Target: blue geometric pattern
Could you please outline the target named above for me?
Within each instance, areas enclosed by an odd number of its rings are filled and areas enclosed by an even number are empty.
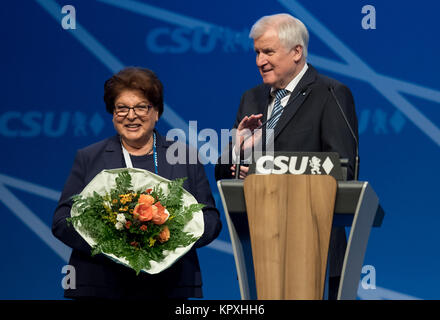
[[[0,145],[5,154],[0,161],[0,207],[3,213],[0,234],[2,255],[12,259],[0,266],[0,298],[17,299],[58,299],[62,297],[61,268],[68,263],[70,249],[51,235],[50,228],[53,211],[77,150],[114,133],[110,115],[105,112],[102,97],[103,81],[126,65],[141,65],[155,70],[165,85],[165,109],[157,128],[164,133],[173,128],[180,128],[193,148],[205,143],[213,150],[221,150],[218,140],[197,137],[199,131],[229,129],[236,113],[240,96],[246,90],[261,82],[254,60],[253,43],[248,37],[250,26],[262,15],[286,11],[302,20],[310,31],[309,62],[321,72],[345,83],[353,91],[359,122],[361,165],[360,178],[371,182],[384,207],[386,215],[383,226],[372,231],[364,264],[374,265],[377,273],[376,290],[360,289],[358,295],[361,299],[438,299],[440,258],[435,254],[440,238],[435,226],[439,225],[436,169],[425,170],[440,160],[440,90],[435,70],[440,69],[440,46],[436,39],[438,3],[431,1],[415,7],[410,0],[402,0],[399,4],[383,1],[374,3],[377,13],[377,29],[366,31],[361,26],[363,0],[324,1],[284,0],[260,2],[257,7],[250,2],[192,0],[190,5],[183,1],[125,0],[69,1],[76,9],[76,29],[64,30],[61,26],[63,1],[57,0],[35,0],[27,3],[9,1],[0,12],[4,42],[10,45],[0,53],[4,65],[1,83],[4,93],[0,110]],[[239,292],[226,221],[223,219],[223,230],[219,238],[207,247],[199,250],[206,299],[238,299]],[[206,169],[218,207],[221,203],[214,179],[213,166],[207,164]],[[408,39],[419,39],[416,51],[408,43]],[[410,28],[401,28],[402,21],[414,21]],[[411,237],[405,237],[401,230],[409,230]],[[189,125],[189,121],[197,121],[197,127]]]

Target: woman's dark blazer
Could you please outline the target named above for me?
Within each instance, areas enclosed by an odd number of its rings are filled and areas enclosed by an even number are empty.
[[[205,230],[203,235],[196,243],[191,250],[167,270],[155,275],[151,275],[141,272],[137,277],[133,270],[114,262],[103,255],[91,256],[91,248],[75,230],[66,223],[66,218],[70,217],[71,201],[72,196],[80,193],[93,178],[104,169],[111,169],[125,167],[119,136],[117,135],[96,143],[78,151],[54,215],[52,229],[54,236],[73,249],[69,264],[75,267],[75,288],[65,290],[65,298],[108,298],[113,299],[130,298],[173,298],[202,297],[202,278],[196,249],[208,244],[217,237],[221,229],[221,222],[203,166],[199,163],[195,164],[168,164],[166,157],[167,150],[172,143],[166,140],[156,132],[157,138],[158,173],[165,178],[172,179],[184,177],[188,178],[184,183],[184,188],[194,196],[198,202],[206,205],[203,210]],[[186,160],[191,149],[185,145]]]

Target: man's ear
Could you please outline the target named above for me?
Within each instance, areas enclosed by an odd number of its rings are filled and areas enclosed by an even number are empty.
[[[302,59],[303,55],[303,47],[301,45],[297,45],[292,49],[294,53],[293,58],[294,62],[297,63]]]

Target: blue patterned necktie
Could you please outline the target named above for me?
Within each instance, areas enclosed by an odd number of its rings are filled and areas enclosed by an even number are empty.
[[[274,130],[267,130],[270,129],[274,129],[284,109],[281,103],[282,98],[284,98],[288,93],[289,95],[289,91],[284,89],[280,89],[275,91],[275,99],[274,106],[272,111],[271,116],[274,116],[270,119],[266,125],[266,143],[267,145],[270,141],[274,132]]]

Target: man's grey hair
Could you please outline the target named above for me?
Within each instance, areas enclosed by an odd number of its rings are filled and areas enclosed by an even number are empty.
[[[273,28],[277,30],[279,39],[282,45],[287,49],[293,49],[296,45],[301,45],[303,49],[303,57],[307,58],[307,50],[309,38],[309,34],[307,29],[303,23],[298,19],[288,14],[276,14],[274,15],[264,16],[257,21],[252,27],[249,36],[254,40],[262,36],[268,29]]]

